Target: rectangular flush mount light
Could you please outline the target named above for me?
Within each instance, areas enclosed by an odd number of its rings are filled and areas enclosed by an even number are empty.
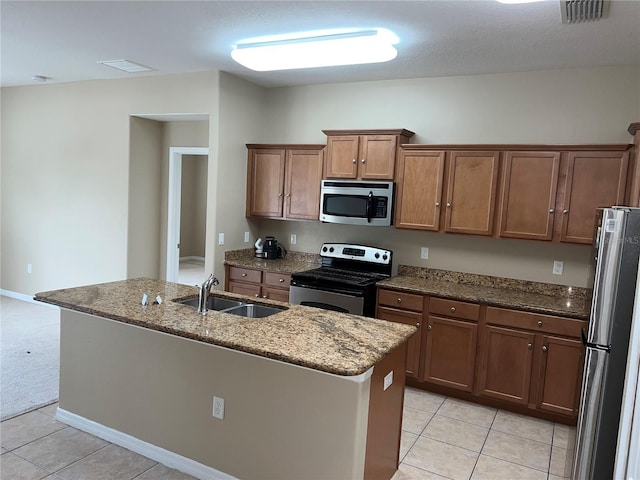
[[[236,45],[231,53],[232,58],[238,63],[254,71],[268,71],[346,65],[386,62],[396,58],[397,52],[393,46],[399,39],[387,29],[371,29],[367,30],[331,32],[308,32],[301,34],[257,39]]]
[[[96,63],[98,63],[130,73],[142,72],[147,71],[153,71],[153,69],[143,65],[132,62],[127,60],[121,59],[122,60],[100,61]]]

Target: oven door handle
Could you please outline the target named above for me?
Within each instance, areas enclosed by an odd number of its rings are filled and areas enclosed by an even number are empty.
[[[367,223],[371,223],[372,218],[373,202],[373,193],[374,192],[370,191],[368,196],[367,207]]]

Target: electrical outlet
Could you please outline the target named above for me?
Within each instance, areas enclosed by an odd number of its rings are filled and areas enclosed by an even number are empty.
[[[553,262],[553,268],[552,273],[555,275],[561,275],[563,274],[563,270],[564,262],[562,261],[557,261],[557,260]]]
[[[383,384],[384,390],[386,390],[392,385],[393,381],[393,371],[390,371],[384,378]]]
[[[427,247],[422,247],[421,250],[421,259],[428,259],[429,257],[429,248]]]
[[[219,397],[214,396],[213,399],[213,417],[220,419],[224,419],[224,410],[225,406],[224,403],[224,399]]]
[[[250,233],[248,232],[244,232],[244,243],[249,243],[250,239]]]
[[[295,234],[291,234],[290,239],[290,243],[291,245],[295,245],[297,242],[297,235]]]
[[[220,245],[224,245],[224,233],[219,233],[218,244]]]
[[[27,265],[27,273],[30,274],[32,273],[32,264],[30,263],[28,264]]]

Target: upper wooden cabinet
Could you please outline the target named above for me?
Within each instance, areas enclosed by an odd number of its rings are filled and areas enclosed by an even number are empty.
[[[324,153],[324,145],[262,145],[248,144],[247,192],[246,216],[309,220],[318,220],[319,213],[320,186],[322,177]]]
[[[561,211],[560,242],[592,244],[595,219],[596,208],[625,204],[625,195],[629,158],[629,152],[566,152],[566,171],[564,183],[561,187],[564,191],[558,205],[558,211]]]
[[[395,171],[395,164],[398,148],[401,144],[408,143],[414,133],[403,129],[397,130],[358,130],[354,131],[326,130],[322,131],[327,135],[327,155],[325,173],[325,178],[349,179],[378,180],[382,181],[394,179]]]
[[[553,230],[556,196],[560,162],[560,152],[543,152],[509,151],[505,154],[502,188],[502,197],[499,232],[499,236],[504,237],[544,240],[552,240]]]

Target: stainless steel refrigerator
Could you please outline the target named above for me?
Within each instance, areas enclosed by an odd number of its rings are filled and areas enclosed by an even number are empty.
[[[626,367],[640,253],[640,208],[613,207],[598,210],[593,256],[592,276],[593,292],[588,332],[583,334],[583,342],[586,348],[572,479],[577,480],[602,480],[613,479],[617,440],[625,378]]]

